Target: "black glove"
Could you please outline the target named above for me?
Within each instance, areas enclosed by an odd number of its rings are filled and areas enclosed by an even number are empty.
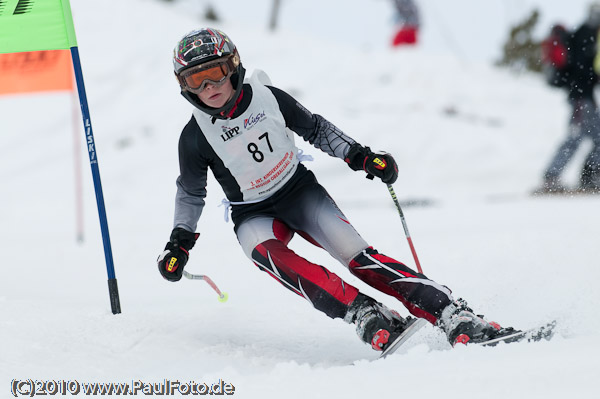
[[[193,247],[200,234],[198,233],[193,233],[181,228],[176,228],[171,232],[170,240],[166,245],[165,249],[161,255],[158,258],[157,262],[159,271],[166,280],[174,282],[178,281],[182,278],[183,270],[189,258],[189,252]]]
[[[353,170],[364,170],[367,174],[367,178],[373,179],[374,176],[380,178],[385,184],[392,184],[397,180],[398,174],[398,168],[394,159],[390,154],[384,153],[373,153],[369,147],[364,147],[357,143],[355,143],[350,148],[345,160]]]

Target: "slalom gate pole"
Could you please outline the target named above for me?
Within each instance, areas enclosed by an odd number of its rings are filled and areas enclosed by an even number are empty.
[[[101,228],[108,279],[109,295],[112,313],[117,314],[121,313],[120,303],[117,282],[115,274],[107,220],[97,157],[89,110],[78,49],[76,46],[70,48],[81,108],[83,122],[86,138],[86,142],[92,173]]]
[[[397,209],[400,216],[406,237],[419,273],[423,273],[421,266],[414,247],[408,228],[403,212],[394,190],[391,184],[387,184],[388,189]]]

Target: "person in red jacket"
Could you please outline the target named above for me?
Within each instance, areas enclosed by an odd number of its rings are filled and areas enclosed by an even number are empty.
[[[567,49],[560,53],[549,53],[555,57],[553,63],[562,67],[561,77],[555,86],[564,87],[568,93],[568,100],[571,110],[568,126],[568,134],[556,151],[544,173],[544,180],[542,186],[534,191],[534,194],[546,194],[570,192],[562,183],[561,176],[584,140],[591,141],[592,147],[585,160],[580,175],[579,185],[575,191],[595,194],[600,193],[600,113],[595,96],[595,89],[598,83],[598,76],[595,64],[598,58],[598,41],[600,25],[600,3],[593,3],[589,8],[587,20],[571,33],[567,33]],[[560,29],[559,25],[554,29]]]
[[[395,7],[397,12],[396,17],[397,31],[393,39],[392,44],[394,46],[407,45],[413,45],[417,43],[420,24],[420,18],[418,9],[413,0],[394,0]]]

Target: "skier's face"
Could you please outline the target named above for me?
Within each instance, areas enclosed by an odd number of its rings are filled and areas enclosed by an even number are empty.
[[[206,105],[213,108],[221,108],[233,97],[234,91],[230,78],[228,76],[224,84],[218,86],[210,83],[207,83],[206,87],[199,93],[197,94],[201,101]]]

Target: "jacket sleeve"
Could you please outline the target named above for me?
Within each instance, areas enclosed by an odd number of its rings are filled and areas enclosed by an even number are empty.
[[[182,133],[179,142],[179,158],[180,174],[176,181],[177,189],[175,201],[174,228],[180,227],[192,232],[196,230],[198,221],[200,217],[205,204],[208,163],[203,157],[198,144],[199,128],[192,116],[192,120],[187,124]]]
[[[345,159],[351,145],[355,143],[356,141],[344,133],[333,124],[320,115],[311,113],[291,96],[285,92],[277,88],[271,86],[267,86],[271,91],[275,97],[286,122],[286,126],[315,147],[330,155],[341,159]]]

